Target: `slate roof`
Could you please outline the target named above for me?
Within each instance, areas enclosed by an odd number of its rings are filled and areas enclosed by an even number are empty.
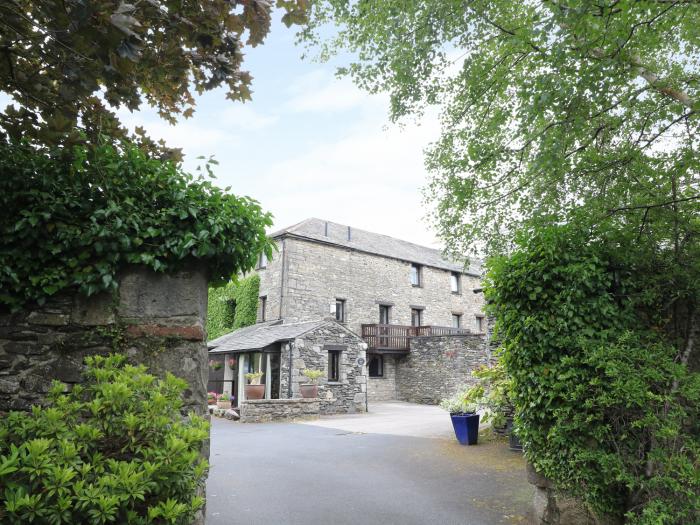
[[[279,320],[260,323],[239,329],[208,342],[208,348],[213,353],[226,352],[231,353],[261,349],[277,342],[291,340],[328,322],[324,319],[312,321],[284,324]]]
[[[472,259],[468,268],[462,263],[446,259],[441,251],[384,235],[316,218],[309,218],[297,224],[272,233],[270,237],[274,239],[288,235],[349,248],[368,253],[394,258],[427,266],[481,276],[481,261]],[[348,230],[350,234],[348,240]]]

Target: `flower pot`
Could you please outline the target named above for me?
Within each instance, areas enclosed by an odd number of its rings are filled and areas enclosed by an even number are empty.
[[[231,407],[231,401],[229,400],[227,401],[217,401],[216,405],[217,405],[218,408],[223,409],[230,409]]]
[[[506,425],[507,432],[509,439],[509,446],[510,450],[519,452],[523,450],[522,444],[520,442],[513,428],[513,419],[508,417]]]
[[[479,414],[473,413],[471,414],[452,414],[450,415],[457,440],[463,445],[477,445],[479,425]]]
[[[256,400],[263,399],[265,394],[265,385],[245,385],[245,393],[246,399],[251,400]]]
[[[300,385],[300,391],[303,398],[318,398],[318,386],[314,384],[308,384],[306,385]]]

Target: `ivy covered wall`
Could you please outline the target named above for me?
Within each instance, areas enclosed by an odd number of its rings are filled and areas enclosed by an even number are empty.
[[[239,328],[255,324],[257,317],[257,313],[260,278],[256,273],[235,282],[231,281],[221,286],[209,287],[207,325],[207,333],[209,341]]]

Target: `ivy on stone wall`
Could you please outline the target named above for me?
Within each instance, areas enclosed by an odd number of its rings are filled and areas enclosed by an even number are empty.
[[[159,272],[174,271],[193,259],[206,268],[212,281],[223,280],[252,269],[261,251],[272,252],[264,230],[271,225],[271,217],[252,199],[231,195],[201,177],[193,177],[172,164],[151,158],[134,146],[123,144],[120,149],[107,145],[92,147],[76,146],[68,156],[66,150],[40,151],[23,144],[1,142],[0,147],[0,265],[0,306],[16,310],[31,302],[42,304],[47,297],[73,287],[87,295],[117,288],[116,274],[125,265],[140,264]]]
[[[207,338],[211,340],[239,328],[256,324],[260,279],[256,273],[235,282],[231,281],[222,286],[210,287],[208,299],[207,332]]]

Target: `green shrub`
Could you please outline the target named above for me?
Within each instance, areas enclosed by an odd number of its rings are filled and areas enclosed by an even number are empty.
[[[207,322],[207,338],[211,340],[239,328],[256,324],[259,295],[260,278],[256,273],[245,278],[235,281],[231,281],[221,286],[213,286],[209,288]]]
[[[222,281],[253,268],[259,254],[264,251],[271,255],[271,246],[264,229],[271,224],[271,218],[254,200],[229,194],[200,177],[195,178],[170,163],[151,158],[135,147],[125,143],[121,151],[109,145],[93,147],[76,146],[72,151],[72,162],[66,162],[66,151],[39,151],[25,145],[0,142],[0,257],[0,304],[17,310],[29,302],[43,302],[47,297],[67,288],[76,288],[87,296],[103,290],[116,290],[116,273],[127,264],[140,264],[161,272],[180,269],[190,259],[207,268],[211,281]]]
[[[638,254],[574,226],[546,228],[521,237],[514,254],[491,261],[486,291],[490,312],[496,316],[496,333],[502,342],[504,366],[512,382],[507,392],[516,406],[516,429],[528,460],[562,490],[576,495],[597,512],[626,517],[627,523],[662,525],[700,523],[700,376],[679,362],[681,344],[669,335],[670,317],[661,305],[668,304],[669,288],[654,286],[660,277],[653,267],[645,274]]]
[[[63,394],[64,386],[58,382],[52,386],[47,408],[33,407],[31,413],[12,412],[0,421],[0,522],[11,524],[92,524],[115,523],[152,524],[190,524],[195,512],[203,506],[203,500],[197,493],[204,480],[208,462],[199,455],[202,444],[208,436],[208,422],[193,414],[184,420],[180,413],[185,382],[169,374],[162,380],[146,373],[145,367],[126,365],[124,356],[88,357],[84,384],[75,386],[69,394]]]
[[[447,411],[452,415],[465,414],[470,414],[474,413],[481,408],[484,392],[483,388],[479,385],[468,385],[463,387],[452,396],[441,400],[440,407]]]
[[[302,374],[306,377],[313,383],[315,384],[320,378],[324,376],[325,372],[321,370],[313,369],[302,369]]]

